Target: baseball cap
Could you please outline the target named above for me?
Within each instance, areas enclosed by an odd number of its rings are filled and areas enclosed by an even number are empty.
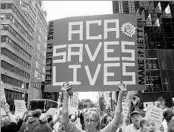
[[[135,114],[140,114],[141,116],[141,113],[137,111],[133,111],[130,116],[133,116]]]

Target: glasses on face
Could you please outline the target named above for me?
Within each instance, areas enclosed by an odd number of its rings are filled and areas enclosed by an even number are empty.
[[[90,119],[86,119],[85,122],[87,123],[92,122],[90,123],[95,123],[96,121],[97,120]]]

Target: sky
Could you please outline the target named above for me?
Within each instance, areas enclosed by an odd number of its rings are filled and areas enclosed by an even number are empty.
[[[112,1],[44,1],[44,5],[43,6],[44,10],[46,10],[47,14],[47,18],[46,16],[47,21],[64,18],[66,17],[79,16],[97,15],[106,14],[112,14]],[[79,95],[79,99],[90,99],[94,102],[96,102],[97,96],[97,92],[80,92]]]

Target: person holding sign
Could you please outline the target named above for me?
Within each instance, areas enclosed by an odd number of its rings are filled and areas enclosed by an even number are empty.
[[[28,112],[27,110],[23,113],[21,118],[17,121],[16,120],[9,109],[9,105],[7,103],[3,104],[1,102],[1,106],[5,111],[10,121],[10,124],[6,125],[2,127],[1,128],[1,132],[18,132],[23,122],[23,120],[25,116]]]
[[[121,91],[119,93],[117,106],[115,112],[114,118],[113,119],[105,128],[101,129],[100,128],[100,115],[99,111],[94,108],[91,108],[87,110],[88,111],[84,113],[84,115],[85,131],[80,129],[81,128],[76,127],[74,124],[69,121],[68,112],[68,105],[69,93],[71,93],[72,86],[68,83],[64,83],[62,87],[63,95],[63,108],[62,123],[64,124],[66,132],[101,132],[116,132],[116,131],[118,128],[120,123],[122,110],[122,100],[124,93],[125,95],[126,90],[125,86],[122,83],[118,85],[118,86]]]

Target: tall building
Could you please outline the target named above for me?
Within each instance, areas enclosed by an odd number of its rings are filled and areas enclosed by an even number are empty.
[[[144,26],[144,36],[146,56],[146,90],[141,93],[143,101],[148,102],[152,102],[156,100],[160,97],[162,97],[165,99],[169,106],[172,104],[172,99],[174,96],[174,80],[173,82],[174,74],[174,2],[172,1],[113,1],[113,13],[123,13],[130,14],[134,13],[142,15],[145,17]]]
[[[46,13],[43,9],[43,3],[40,1],[32,1],[31,3],[35,9],[36,14],[34,39],[33,47],[32,60],[31,80],[31,87],[29,93],[29,100],[35,98],[42,98],[43,96],[42,94],[43,92],[41,88],[41,83],[45,81],[45,68],[46,54],[47,36],[47,26],[46,17]]]
[[[1,79],[4,83],[5,93],[7,101],[9,104],[11,109],[14,109],[14,100],[26,99],[24,100],[28,103],[28,99],[35,98],[41,98],[41,86],[34,86],[38,84],[32,82],[35,76],[37,79],[42,78],[38,80],[33,81],[35,82],[44,81],[44,74],[43,70],[45,66],[45,52],[46,42],[47,26],[45,18],[45,13],[42,11],[41,6],[42,3],[38,1],[26,1],[2,0],[1,3],[1,71]],[[37,70],[38,72],[37,78],[33,73],[33,70]],[[33,54],[37,52],[37,56],[40,56],[37,61],[35,54]],[[41,29],[43,31],[37,31]],[[39,45],[37,49],[36,45]],[[37,67],[39,64],[39,68]]]

